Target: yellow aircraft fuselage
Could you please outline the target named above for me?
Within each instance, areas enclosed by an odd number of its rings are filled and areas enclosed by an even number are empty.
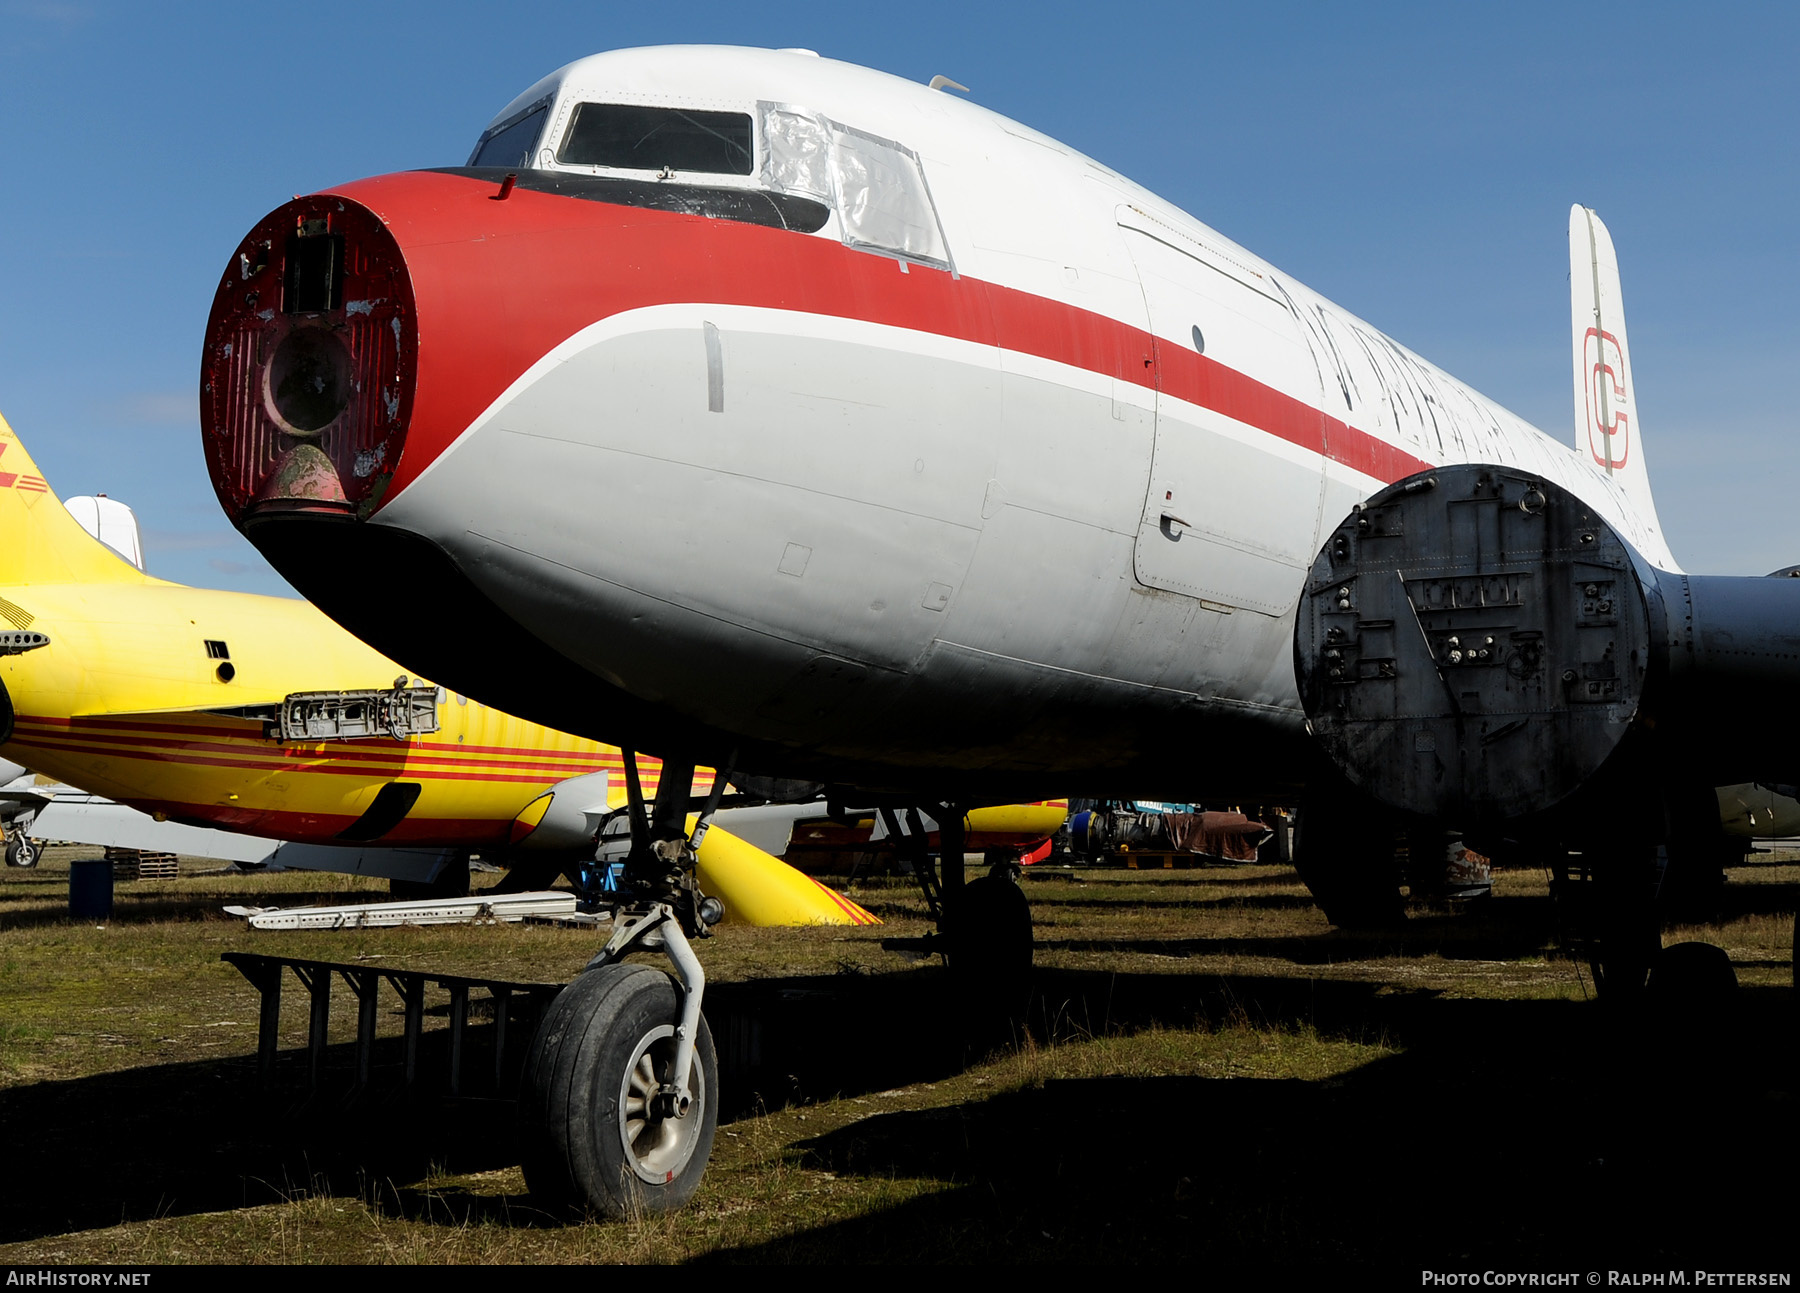
[[[515,842],[535,823],[518,815],[558,781],[622,764],[616,749],[539,726],[440,690],[437,733],[338,741],[283,742],[265,736],[265,720],[229,712],[278,706],[289,693],[391,689],[406,672],[300,600],[189,588],[147,576],[86,533],[60,505],[9,426],[0,423],[0,631],[43,632],[49,643],[0,657],[0,755],[65,782],[171,819],[320,844],[347,838],[410,846],[502,846]],[[419,788],[404,816],[376,837],[355,832],[382,789],[395,781]],[[644,780],[653,788],[659,765],[645,759]]]
[[[290,840],[327,842],[352,829],[389,782],[417,783],[420,792],[404,818],[379,838],[384,844],[484,846],[508,845],[517,815],[552,784],[573,776],[620,765],[617,753],[592,741],[549,730],[461,698],[440,694],[438,731],[401,741],[388,738],[290,743],[267,738],[264,721],[218,711],[276,705],[289,693],[389,688],[405,671],[340,630],[305,602],[145,583],[141,585],[0,587],[0,597],[26,610],[51,636],[50,645],[0,660],[0,677],[13,713],[1,756],[90,791],[171,818]],[[229,659],[208,657],[207,641],[223,643]]]

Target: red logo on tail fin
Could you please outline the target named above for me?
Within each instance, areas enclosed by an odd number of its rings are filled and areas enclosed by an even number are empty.
[[[1626,467],[1630,450],[1630,422],[1628,394],[1624,384],[1624,361],[1617,340],[1612,334],[1589,327],[1584,337],[1584,365],[1587,375],[1586,424],[1591,457],[1597,464],[1610,471]]]

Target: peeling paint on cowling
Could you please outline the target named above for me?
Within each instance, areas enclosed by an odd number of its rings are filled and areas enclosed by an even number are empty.
[[[372,450],[365,450],[357,454],[353,467],[353,475],[359,479],[367,478],[384,463],[386,456],[386,444],[384,443]]]

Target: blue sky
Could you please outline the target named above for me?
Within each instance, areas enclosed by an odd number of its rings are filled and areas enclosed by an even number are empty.
[[[0,0],[0,109],[12,141],[0,215],[0,405],[62,495],[104,490],[138,509],[152,571],[183,582],[272,592],[286,589],[220,514],[200,460],[195,391],[201,334],[219,272],[241,233],[289,195],[370,173],[461,162],[490,114],[544,72],[597,49],[674,41],[800,46],[922,80],[940,71],[971,87],[975,100],[1069,142],[1152,188],[1556,435],[1571,423],[1565,213],[1573,200],[1596,207],[1611,227],[1620,254],[1647,460],[1671,546],[1689,570],[1756,574],[1800,560],[1792,509],[1800,488],[1793,382],[1798,351],[1800,6],[1472,4],[890,5],[600,4],[120,4],[66,0]]]

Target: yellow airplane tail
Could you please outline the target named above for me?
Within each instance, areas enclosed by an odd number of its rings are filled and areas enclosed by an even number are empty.
[[[0,417],[0,585],[150,582],[149,578],[89,533],[65,509],[4,417]]]

